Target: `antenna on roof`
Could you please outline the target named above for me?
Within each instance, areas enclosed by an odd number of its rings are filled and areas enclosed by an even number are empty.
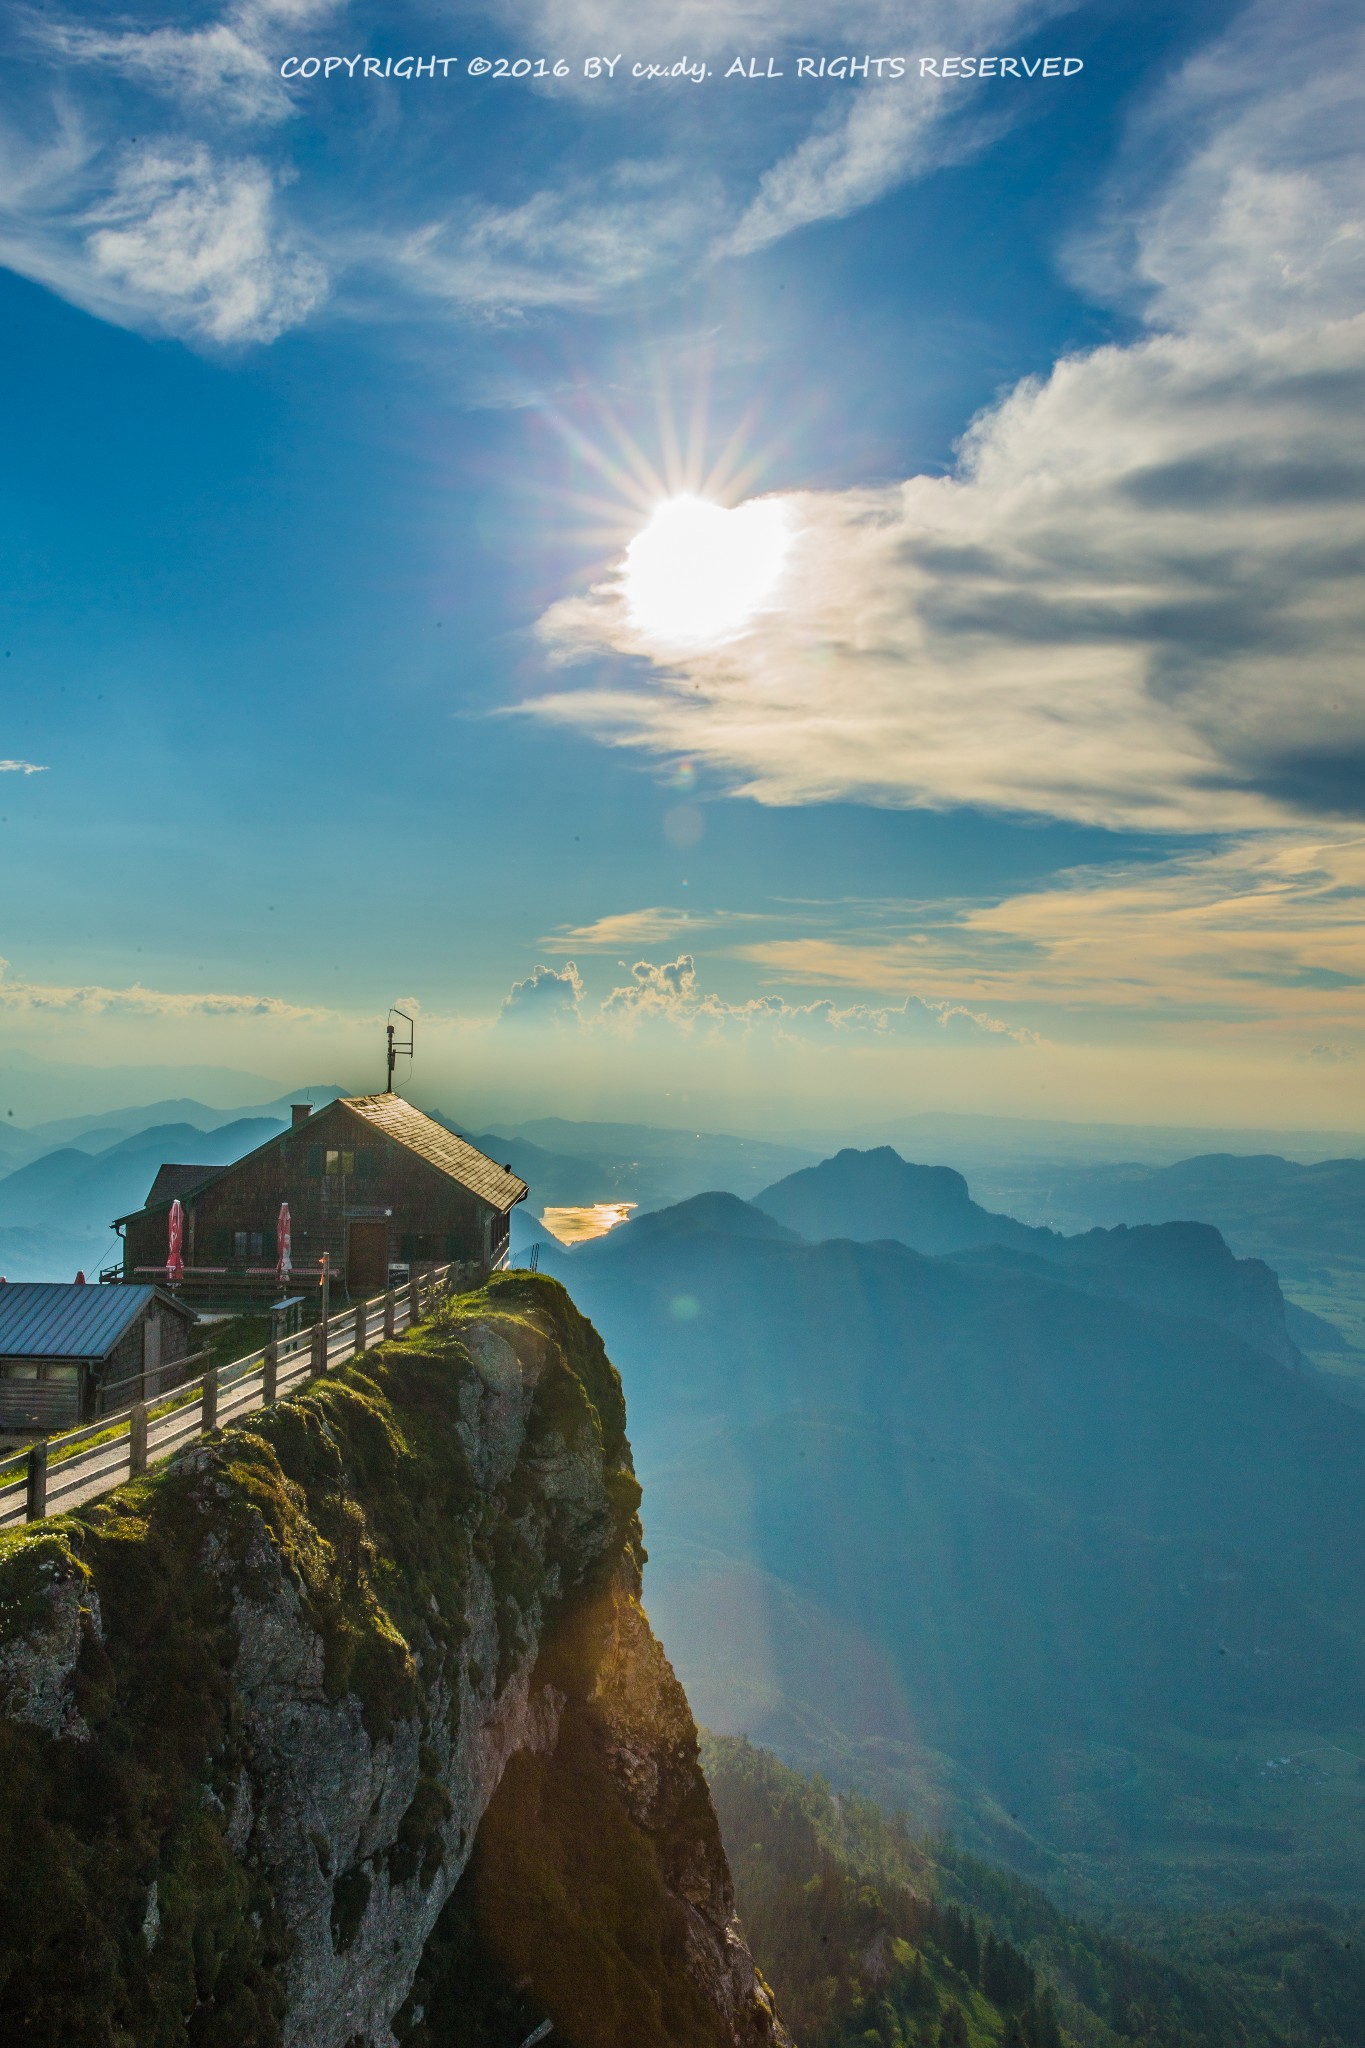
[[[392,1093],[396,1061],[399,1056],[413,1057],[415,1026],[413,1018],[395,1006],[390,1009],[386,1028],[387,1040],[387,1073],[386,1092]],[[409,1028],[406,1042],[395,1039],[395,1017],[407,1023]]]

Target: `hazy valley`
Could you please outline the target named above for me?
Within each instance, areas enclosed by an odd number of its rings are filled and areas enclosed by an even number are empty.
[[[1064,2040],[1278,2048],[1310,2025],[1354,2046],[1355,1955],[1365,1875],[1365,1425],[1350,1303],[1361,1163],[1247,1156],[1142,1164],[917,1166],[888,1146],[834,1151],[712,1134],[548,1120],[468,1135],[532,1184],[526,1215],[514,1214],[513,1260],[562,1280],[622,1375],[648,1551],[643,1601],[700,1722],[716,1732],[707,1758],[753,1951],[816,2048],[863,2041],[870,2015],[884,2043],[977,2043],[1052,2048]],[[287,1097],[234,1116],[183,1100],[11,1136],[0,1192],[0,1252],[11,1273],[109,1254],[108,1219],[140,1202],[163,1159],[227,1164],[285,1125]],[[575,1779],[527,1778],[519,1765],[493,1804],[457,1900],[417,1954],[404,2040],[516,2048],[536,2005],[509,1988],[466,1910],[485,1888],[542,1882],[527,1859],[525,1798],[576,1801]],[[570,1251],[536,1223],[544,1208],[623,1204],[633,1219]],[[732,1743],[741,1736],[910,1822],[888,1824]],[[488,1987],[478,2026],[450,1987],[474,1967]],[[821,1943],[845,1943],[843,1975],[819,1975]]]

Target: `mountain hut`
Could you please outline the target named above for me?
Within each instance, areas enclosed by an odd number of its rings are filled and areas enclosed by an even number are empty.
[[[230,1166],[162,1165],[142,1209],[115,1220],[124,1245],[122,1281],[165,1283],[172,1202],[181,1203],[183,1275],[174,1283],[177,1296],[204,1305],[239,1307],[269,1303],[282,1292],[318,1284],[325,1260],[336,1287],[357,1298],[383,1291],[396,1268],[451,1262],[463,1284],[474,1285],[507,1261],[510,1210],[529,1193],[526,1182],[393,1092],[339,1099],[317,1112],[296,1104],[291,1127]],[[289,1204],[290,1269],[282,1271],[277,1233],[281,1205]]]

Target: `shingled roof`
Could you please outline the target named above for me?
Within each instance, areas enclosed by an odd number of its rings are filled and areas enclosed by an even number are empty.
[[[345,1105],[377,1130],[500,1211],[507,1212],[530,1193],[526,1183],[506,1168],[498,1165],[474,1147],[394,1093],[342,1098]]]
[[[159,1168],[141,1210],[129,1212],[112,1220],[115,1230],[135,1216],[154,1208],[168,1208],[174,1199],[185,1200],[230,1170],[228,1166],[166,1163]]]
[[[178,1198],[183,1199],[225,1170],[221,1165],[168,1164],[161,1164],[143,1207],[149,1208]]]

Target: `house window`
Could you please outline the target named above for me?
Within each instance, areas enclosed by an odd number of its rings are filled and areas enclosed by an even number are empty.
[[[326,1161],[325,1170],[328,1175],[354,1176],[356,1168],[356,1155],[354,1151],[329,1148],[326,1152]]]
[[[259,1259],[264,1255],[265,1243],[265,1232],[238,1230],[233,1233],[233,1258],[243,1262],[249,1258]]]
[[[436,1234],[402,1233],[400,1239],[400,1258],[403,1263],[428,1262],[437,1263],[441,1257],[441,1239]]]

